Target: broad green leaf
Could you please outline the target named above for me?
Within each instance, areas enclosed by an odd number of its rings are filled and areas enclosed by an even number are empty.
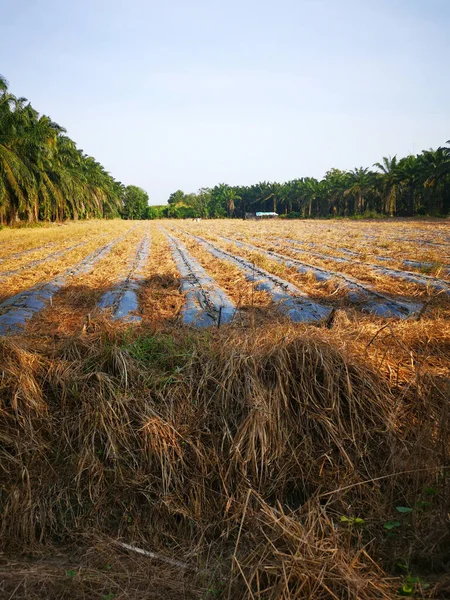
[[[384,524],[384,528],[388,530],[390,530],[396,527],[400,527],[401,525],[402,524],[398,521],[389,521]]]
[[[409,507],[399,506],[397,506],[396,509],[399,513],[408,514],[413,512],[413,509]]]

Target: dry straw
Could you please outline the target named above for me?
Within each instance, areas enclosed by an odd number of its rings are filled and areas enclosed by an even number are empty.
[[[404,576],[394,565],[406,559],[411,570],[438,573],[445,565],[449,538],[445,526],[449,498],[444,466],[448,461],[448,397],[436,376],[416,374],[416,382],[394,388],[373,368],[372,357],[363,362],[350,353],[338,318],[335,331],[283,326],[257,329],[249,333],[227,329],[187,334],[181,330],[146,336],[113,327],[105,321],[91,323],[91,333],[37,345],[25,339],[2,340],[0,348],[1,396],[1,538],[11,574],[2,583],[6,597],[25,598],[31,588],[43,590],[40,597],[58,597],[63,583],[70,584],[71,598],[103,597],[110,593],[122,598],[207,597],[272,599],[307,598],[392,599]],[[385,523],[395,517],[395,506],[418,506],[427,487],[438,490],[428,510],[414,512],[393,542],[386,535]],[[31,567],[19,554],[37,552],[42,558]],[[139,555],[123,545],[107,544],[115,539],[156,556]],[[341,517],[365,519],[362,527],[341,523]],[[153,583],[150,590],[142,584],[147,576]]]
[[[350,308],[332,282],[322,287],[306,276],[302,286],[315,297],[331,299],[338,309],[327,329],[279,321],[250,288],[234,291],[236,303],[259,317],[238,320],[230,327],[198,332],[183,328],[176,319],[183,304],[177,273],[164,238],[152,224],[152,248],[139,298],[144,317],[141,326],[113,323],[94,309],[97,300],[123,271],[139,239],[139,229],[102,263],[103,268],[71,283],[28,328],[27,335],[0,339],[0,538],[0,597],[13,599],[86,598],[297,600],[373,600],[393,598],[413,578],[416,597],[448,598],[449,492],[450,313],[448,300],[432,293],[418,320],[388,322]],[[258,224],[262,247],[271,233],[317,241],[319,232],[332,247],[342,246],[344,232],[356,248],[367,249],[362,233],[371,234],[366,224],[272,224]],[[239,274],[194,246],[188,247],[230,294]],[[218,234],[235,234],[236,222],[219,224],[185,223],[184,228],[218,242]],[[382,282],[394,295],[413,291],[398,283]],[[240,235],[253,237],[255,225],[239,224]],[[386,238],[399,233],[391,224],[378,229]],[[293,271],[286,268],[281,275],[299,284]],[[414,235],[413,225],[405,225],[404,237]],[[445,230],[437,226],[435,239],[443,239]],[[281,268],[267,260],[267,269]],[[111,236],[120,225],[110,224]]]

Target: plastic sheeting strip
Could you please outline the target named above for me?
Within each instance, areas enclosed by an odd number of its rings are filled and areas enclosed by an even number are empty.
[[[325,281],[335,278],[341,279],[349,290],[348,298],[350,302],[359,304],[363,312],[367,312],[378,316],[385,317],[407,318],[418,314],[422,308],[421,304],[406,301],[400,301],[394,300],[375,290],[370,286],[362,283],[358,280],[354,278],[341,273],[332,271],[293,259],[287,256],[255,246],[251,244],[242,242],[229,238],[223,237],[224,240],[230,243],[259,252],[271,258],[277,262],[296,268],[299,272],[304,273],[312,272],[318,281]]]
[[[217,247],[207,240],[184,231],[185,234],[198,241],[209,252],[217,258],[232,263],[245,273],[246,280],[254,283],[255,289],[268,292],[279,311],[295,322],[315,323],[327,320],[332,312],[332,307],[319,304],[312,301],[307,295],[290,283],[254,265],[249,261],[231,254]]]
[[[307,254],[323,260],[331,260],[340,263],[348,263],[368,267],[385,275],[432,288],[450,295],[450,284],[444,280],[426,275],[420,275],[416,273],[397,269],[389,267],[385,267],[351,259],[318,253],[305,250],[293,247],[292,250],[297,253]],[[297,240],[287,239],[282,241],[295,245],[298,244]]]
[[[147,229],[145,235],[138,245],[136,252],[129,269],[128,275],[124,278],[113,288],[104,294],[98,304],[101,309],[111,309],[114,320],[141,321],[141,316],[130,314],[138,310],[138,303],[137,292],[144,279],[144,269],[150,253],[151,240]]]
[[[1,264],[7,261],[17,259],[32,253],[37,252],[55,246],[56,244],[55,242],[52,242],[36,248],[32,248],[19,252],[14,253],[0,258],[0,264]]]
[[[233,303],[226,294],[206,272],[197,260],[191,256],[185,246],[175,237],[164,231],[168,239],[172,255],[182,279],[181,291],[185,293],[186,301],[182,311],[184,323],[197,327],[206,327],[217,324],[230,322],[234,317],[236,309]]]
[[[382,262],[387,262],[399,260],[407,267],[419,269],[430,268],[437,266],[441,266],[443,270],[446,274],[450,274],[450,264],[442,264],[434,262],[421,261],[410,259],[397,259],[396,257],[378,256],[373,255],[373,259]],[[325,247],[335,251],[341,252],[356,259],[361,258],[361,253],[353,251],[345,247],[334,247],[327,244],[316,244],[312,242],[303,242],[299,240],[288,240],[295,244],[308,245],[315,247]],[[277,241],[285,241],[284,239],[280,238],[268,238]]]
[[[0,305],[0,335],[6,335],[20,332],[26,324],[26,322],[45,307],[46,303],[52,299],[53,295],[66,285],[70,277],[88,273],[93,269],[95,264],[109,253],[113,247],[125,238],[136,226],[134,226],[122,235],[103,246],[97,249],[81,261],[50,281],[45,283],[38,284],[9,298]]]

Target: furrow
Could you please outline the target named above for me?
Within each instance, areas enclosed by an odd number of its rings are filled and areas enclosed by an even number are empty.
[[[197,260],[191,256],[187,249],[180,240],[163,230],[168,240],[173,258],[182,279],[181,291],[185,293],[186,300],[182,313],[184,323],[198,327],[207,327],[211,325],[229,322],[233,319],[236,309],[233,303],[217,284],[206,272]]]
[[[440,266],[445,274],[450,275],[450,265],[446,264],[439,264],[435,262],[420,261],[411,259],[400,259],[400,262],[406,267],[418,269],[431,269],[435,267]],[[391,262],[397,260],[393,257],[375,256],[374,255],[374,259],[380,262]]]
[[[442,248],[446,251],[445,258],[449,258],[450,244],[450,239],[447,241],[442,240],[439,242],[431,240],[427,238],[403,238],[392,236],[379,236],[363,234],[363,238],[367,240],[373,240],[376,244],[383,243],[387,241],[395,243],[404,243],[404,242],[412,244],[416,247],[426,247],[428,246],[436,248]]]
[[[98,305],[102,310],[109,309],[112,311],[113,319],[117,320],[121,319],[129,321],[141,321],[141,316],[130,314],[138,310],[138,305],[137,292],[144,279],[144,271],[150,252],[151,240],[148,229],[138,245],[135,255],[130,262],[128,275],[119,281],[117,285],[103,295]]]
[[[288,243],[295,246],[289,248],[296,253],[310,255],[323,260],[329,260],[340,263],[346,263],[355,265],[364,266],[388,276],[434,289],[440,292],[444,292],[450,296],[450,284],[444,280],[438,278],[409,271],[405,271],[391,267],[386,267],[352,259],[313,252],[295,247],[298,242],[291,239],[286,239],[282,242]]]
[[[26,324],[26,322],[43,309],[56,293],[66,285],[71,277],[89,273],[94,267],[97,262],[103,258],[120,242],[135,228],[134,227],[125,233],[103,246],[97,249],[78,263],[48,282],[38,284],[9,298],[0,305],[0,335],[6,335],[19,332]]]
[[[219,248],[204,238],[182,231],[187,235],[196,240],[210,253],[215,257],[233,264],[243,272],[247,280],[254,283],[255,289],[266,292],[270,295],[278,310],[295,322],[301,322],[310,323],[323,321],[328,319],[333,309],[329,306],[325,306],[312,301],[309,296],[290,283],[256,266],[244,259]]]
[[[32,248],[5,256],[0,259],[0,264],[10,260],[22,258],[24,256],[55,246],[55,242],[52,242],[36,248]]]
[[[295,240],[291,240],[287,239],[286,241],[299,244],[306,244],[315,247],[325,247],[342,253],[348,256],[354,257],[356,260],[361,257],[361,252],[356,252],[345,247],[336,247],[326,244],[316,244],[312,242],[303,242]],[[411,259],[398,259],[407,267],[421,269],[430,269],[436,266],[435,262],[420,261]],[[396,257],[374,256],[373,259],[381,262],[388,262],[397,260]],[[450,264],[441,264],[442,268],[446,274],[450,274]],[[273,241],[285,241],[281,238],[269,238]]]
[[[318,281],[325,281],[333,278],[337,278],[344,282],[345,286],[349,291],[348,298],[350,302],[357,304],[361,310],[378,316],[385,317],[407,318],[419,313],[422,307],[420,304],[407,301],[400,301],[394,300],[380,293],[367,284],[362,283],[353,277],[312,265],[272,251],[266,250],[248,243],[242,242],[221,236],[226,241],[230,243],[234,243],[240,247],[261,253],[267,256],[275,261],[297,269],[300,273],[304,273],[312,272]]]
[[[23,265],[16,269],[0,272],[0,278],[4,278],[12,276],[17,274],[25,270],[29,270],[35,267],[50,261],[55,260],[69,252],[77,248],[87,245],[90,240],[87,240],[74,245],[67,248],[64,248],[56,252],[50,254],[41,259],[37,259]]]
[[[402,263],[407,267],[419,269],[431,269],[436,266],[436,263],[430,262],[423,262],[415,260],[409,259],[402,259]],[[443,272],[450,276],[450,265],[444,264],[442,266]],[[381,257],[377,257],[377,261],[381,259]],[[392,260],[390,257],[388,260]]]
[[[433,240],[426,238],[420,238],[416,239],[412,238],[402,238],[393,236],[389,236],[385,239],[388,239],[394,242],[406,242],[415,244],[435,246],[438,247],[443,247],[449,250],[449,242],[437,242]],[[372,237],[375,239],[379,239],[374,236]]]

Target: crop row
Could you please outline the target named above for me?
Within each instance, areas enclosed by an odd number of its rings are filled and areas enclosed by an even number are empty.
[[[278,240],[278,243],[286,244],[290,244],[293,252],[297,254],[309,255],[320,259],[333,261],[337,263],[344,263],[362,266],[387,276],[400,279],[423,286],[432,288],[439,292],[444,292],[450,295],[450,284],[444,280],[431,276],[378,265],[371,263],[356,260],[355,258],[338,257],[333,255],[315,252],[308,250],[304,250],[298,247],[298,240],[288,239]]]
[[[126,236],[128,231],[104,245],[98,248],[78,263],[70,267],[64,272],[51,280],[50,281],[38,284],[9,298],[0,305],[0,335],[19,332],[25,326],[26,322],[43,309],[47,303],[51,302],[54,295],[66,285],[70,279],[88,273],[94,268],[96,263],[108,254],[116,244],[117,244]]]
[[[184,324],[197,327],[216,326],[232,322],[241,308],[204,268],[200,250],[209,254],[218,266],[228,264],[241,273],[243,278],[252,289],[265,293],[279,314],[293,322],[314,323],[330,322],[335,308],[331,297],[315,298],[300,285],[294,284],[289,275],[294,270],[302,275],[312,274],[317,281],[337,283],[346,294],[346,300],[358,310],[384,318],[411,318],[422,314],[423,304],[409,299],[382,293],[369,283],[340,271],[332,270],[292,256],[293,254],[346,264],[358,264],[392,277],[403,278],[423,286],[430,287],[444,294],[450,294],[450,286],[446,281],[433,277],[359,261],[352,250],[346,248],[349,257],[341,257],[299,248],[300,242],[292,238],[278,238],[271,242],[272,249],[265,248],[257,239],[254,244],[235,237],[219,236],[216,241],[190,232],[188,227],[176,228],[171,224],[170,231],[162,229],[179,276],[180,293],[185,297],[180,316]],[[138,226],[136,225],[97,248],[86,257],[49,280],[36,284],[6,299],[0,306],[0,335],[20,332],[28,321],[52,302],[54,296],[69,284],[101,268],[100,262]],[[130,244],[117,270],[117,276],[107,278],[108,287],[95,302],[98,308],[117,320],[139,321],[142,310],[139,300],[139,291],[146,279],[147,266],[151,257],[151,242],[149,226],[139,236],[134,251]],[[36,269],[43,263],[54,260],[88,243],[85,239],[0,274],[5,278],[24,269]],[[288,269],[286,278],[279,276],[270,264],[279,264]],[[268,265],[255,264],[251,253],[261,255],[269,260]],[[192,253],[181,240],[188,239]],[[272,246],[278,246],[281,251],[274,251]]]

